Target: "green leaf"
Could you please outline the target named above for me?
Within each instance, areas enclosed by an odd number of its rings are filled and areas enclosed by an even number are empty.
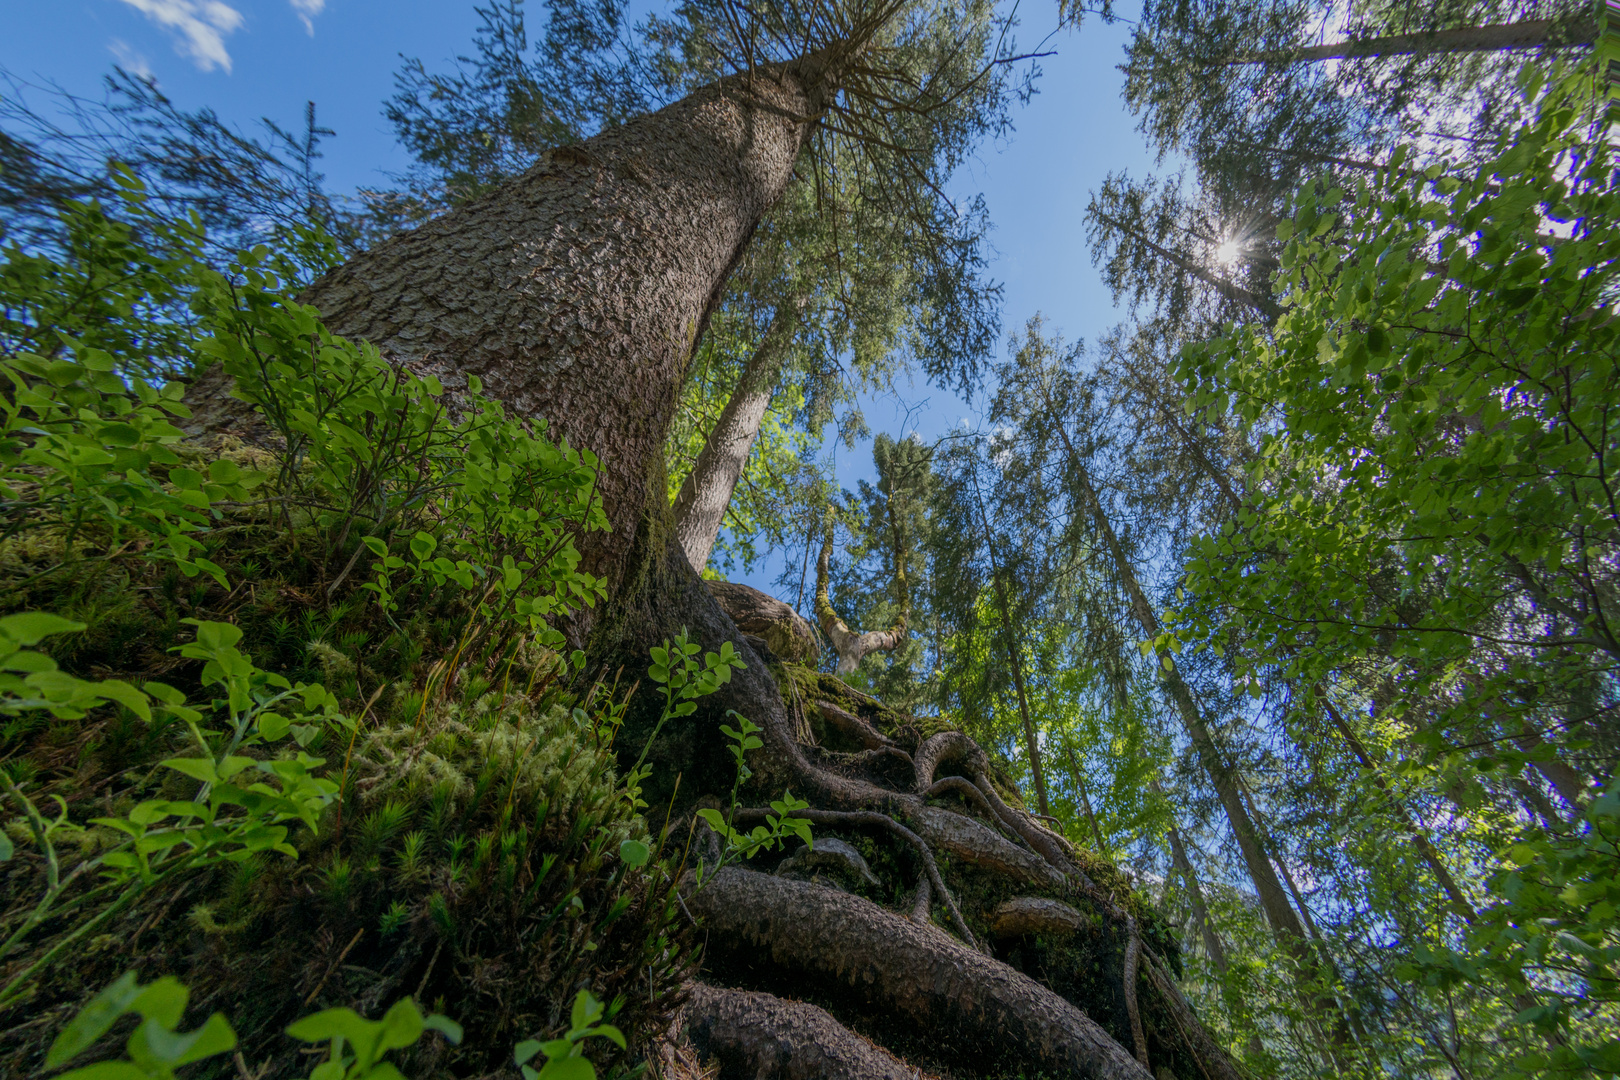
[[[48,1069],[59,1068],[93,1044],[126,1012],[141,992],[135,973],[130,971],[119,977],[82,1008],[53,1041],[46,1055],[45,1064]]]
[[[212,653],[233,647],[242,639],[243,633],[241,629],[233,624],[187,618],[180,621],[196,627],[196,644]]]
[[[285,1029],[287,1035],[305,1042],[324,1042],[339,1037],[356,1044],[370,1044],[381,1024],[366,1020],[349,1008],[332,1008],[315,1013],[295,1021]]]
[[[403,997],[390,1008],[381,1021],[381,1034],[377,1045],[379,1052],[413,1045],[420,1037],[424,1029],[424,1020],[412,997]]]
[[[460,1024],[441,1014],[433,1013],[423,1019],[423,1026],[425,1030],[431,1030],[439,1032],[451,1045],[460,1045],[464,1035],[463,1029]]]
[[[0,618],[0,634],[23,646],[32,646],[47,636],[62,633],[77,632],[86,629],[86,625],[51,614],[39,612],[25,612]]]
[[[724,816],[720,811],[712,808],[704,808],[697,811],[698,816],[710,825],[715,830],[724,833],[727,827]]]
[[[218,484],[234,484],[242,478],[242,470],[237,464],[227,459],[221,458],[209,464],[209,478]]]
[[[164,976],[145,986],[128,1007],[149,1020],[154,1020],[165,1028],[173,1029],[181,1020],[189,995],[189,990],[173,976]]]
[[[644,843],[634,840],[626,840],[621,843],[619,851],[621,860],[630,867],[640,867],[646,864],[650,857],[650,848]]]
[[[150,722],[152,718],[148,696],[131,685],[119,680],[104,680],[95,685],[96,693],[103,697],[120,703],[145,721]]]
[[[165,766],[202,782],[215,783],[220,779],[216,770],[214,760],[205,758],[171,758],[160,762]]]
[[[108,1061],[85,1066],[59,1075],[55,1080],[151,1080],[150,1074],[129,1061]]]
[[[541,1051],[542,1045],[538,1040],[531,1039],[520,1042],[515,1046],[513,1056],[515,1065],[524,1065]]]
[[[571,1027],[573,1031],[583,1031],[603,1015],[603,1005],[590,994],[588,990],[581,989],[576,995],[571,1008]]]
[[[585,1057],[566,1056],[551,1058],[539,1072],[539,1080],[596,1080],[596,1071],[594,1065]]]
[[[153,1056],[171,1067],[176,1067],[231,1051],[237,1044],[236,1034],[221,1013],[213,1013],[197,1031],[182,1034],[167,1030],[153,1020],[148,1020],[139,1030]]]

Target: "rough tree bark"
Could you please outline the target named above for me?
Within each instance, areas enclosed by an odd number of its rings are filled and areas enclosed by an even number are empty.
[[[706,586],[721,608],[745,635],[759,639],[750,642],[758,652],[762,649],[780,659],[798,663],[814,664],[819,658],[820,650],[813,628],[789,605],[749,586],[720,580],[708,580]]]
[[[767,412],[800,316],[797,302],[791,301],[779,306],[763,339],[749,358],[730,397],[705,440],[704,446],[677,494],[674,507],[676,535],[693,569],[701,573],[707,564],[728,507]]]
[[[740,991],[695,984],[685,1008],[685,1025],[691,1040],[705,1058],[718,1058],[723,1073],[757,1080],[913,1080],[915,1071],[839,1024],[829,1013],[812,1005],[786,1001],[769,994]]]
[[[718,873],[691,901],[711,929],[710,950],[766,954],[776,966],[840,985],[934,1031],[939,1041],[960,1044],[957,1056],[991,1065],[1023,1061],[1058,1075],[1137,1080],[1150,1076],[1124,1048],[1074,1006],[1040,984],[929,927],[921,926],[860,898],[814,884],[788,881],[730,866]]]
[[[610,597],[621,590],[646,521],[679,388],[719,292],[762,217],[785,190],[801,147],[834,87],[834,74],[820,56],[718,81],[659,111],[548,154],[540,164],[490,194],[368,251],[314,284],[305,295],[335,332],[371,341],[387,356],[410,363],[455,389],[474,374],[518,416],[547,418],[553,434],[600,457],[598,490],[612,530],[582,544],[583,568],[606,579]],[[582,638],[592,618],[588,615],[572,629]]]
[[[717,729],[732,708],[758,723],[764,745],[752,758],[755,792],[791,790],[811,800],[817,828],[876,829],[921,869],[917,895],[933,897],[957,936],[835,892],[836,905],[808,886],[738,870],[727,871],[693,897],[722,942],[739,919],[779,969],[820,962],[802,952],[806,928],[814,919],[843,917],[850,935],[877,934],[860,979],[874,1014],[955,1016],[995,1040],[995,1059],[1066,1075],[1143,1076],[1134,1057],[1065,998],[982,953],[933,852],[1022,888],[1026,882],[1089,902],[1141,967],[1147,989],[1176,1026],[1155,1036],[1160,1053],[1188,1055],[1213,1077],[1237,1076],[1141,939],[1133,918],[1074,865],[1064,841],[1004,801],[989,781],[984,752],[957,731],[914,745],[923,767],[899,787],[892,777],[915,759],[893,744],[841,758],[805,745],[769,667],[697,576],[675,534],[663,471],[663,445],[695,342],[759,220],[787,186],[797,155],[837,85],[837,56],[824,53],[717,82],[666,108],[549,155],[541,164],[497,191],[366,253],[314,284],[306,295],[336,332],[371,341],[386,356],[438,377],[453,391],[475,375],[519,417],[549,419],[551,433],[599,456],[598,490],[612,530],[579,538],[583,566],[604,580],[609,601],[564,627],[597,662],[645,671],[647,646],[682,628],[708,649],[733,641],[745,665],[693,715],[670,727],[647,761],[663,766],[643,789],[651,804],[726,792],[735,773]],[[776,1044],[782,1076],[830,1072],[846,1040],[801,1030]],[[760,1050],[757,1007],[711,1007],[707,1038],[746,1057]],[[1116,984],[1131,1012],[1136,1059],[1148,1057],[1134,972]],[[639,747],[649,728],[644,694],[635,697],[618,745]],[[764,1012],[782,1022],[814,1024],[801,1009],[765,1001]],[[955,793],[970,799],[963,812],[928,803]],[[935,782],[936,769],[952,761],[967,772]]]

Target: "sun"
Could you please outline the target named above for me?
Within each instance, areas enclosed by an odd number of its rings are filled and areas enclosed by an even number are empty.
[[[1215,257],[1217,262],[1224,265],[1232,265],[1240,261],[1242,254],[1241,246],[1237,240],[1229,239],[1220,244],[1216,250]]]

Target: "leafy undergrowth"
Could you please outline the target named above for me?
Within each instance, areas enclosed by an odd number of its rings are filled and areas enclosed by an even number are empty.
[[[553,618],[596,601],[601,584],[578,569],[577,535],[605,526],[594,492],[594,457],[547,441],[543,425],[517,424],[473,385],[449,409],[443,390],[324,330],[310,311],[284,299],[298,267],[263,250],[244,253],[222,274],[203,264],[195,230],[151,217],[132,182],[123,209],[196,319],[165,330],[162,362],[140,346],[151,334],[127,263],[147,257],[135,230],[90,205],[67,209],[69,244],[57,261],[11,252],[0,280],[7,319],[0,333],[0,497],[6,506],[0,552],[0,1074],[32,1075],[65,1029],[79,1031],[75,1062],[111,1057],[146,1008],[172,1033],[219,1012],[254,1076],[304,1076],[313,1063],[294,1032],[343,1031],[372,1017],[417,1015],[416,1032],[393,1059],[410,1075],[482,1075],[518,1066],[561,1039],[609,1071],[634,1070],[696,960],[671,875],[613,752],[626,701],[584,679],[582,654],[565,655]],[[177,360],[222,365],[247,431],[187,433],[201,384],[172,379]],[[78,311],[61,285],[70,278],[113,298],[108,310]],[[459,1045],[422,1028],[417,1004],[466,1031]],[[240,1067],[217,1047],[187,1075],[227,1075]],[[582,1039],[605,1024],[628,1039]]]

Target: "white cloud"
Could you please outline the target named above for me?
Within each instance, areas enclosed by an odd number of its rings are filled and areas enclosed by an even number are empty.
[[[147,58],[140,52],[134,49],[121,39],[113,39],[108,47],[120,67],[131,74],[143,79],[153,78],[153,71]]]
[[[289,0],[291,6],[305,27],[310,36],[314,34],[313,18],[323,12],[326,0]]]
[[[224,38],[242,26],[242,14],[221,0],[122,0],[142,12],[152,21],[170,30],[177,36],[176,47],[183,55],[189,55],[201,70],[209,71],[219,66],[229,73],[232,67],[231,59],[225,47]]]

